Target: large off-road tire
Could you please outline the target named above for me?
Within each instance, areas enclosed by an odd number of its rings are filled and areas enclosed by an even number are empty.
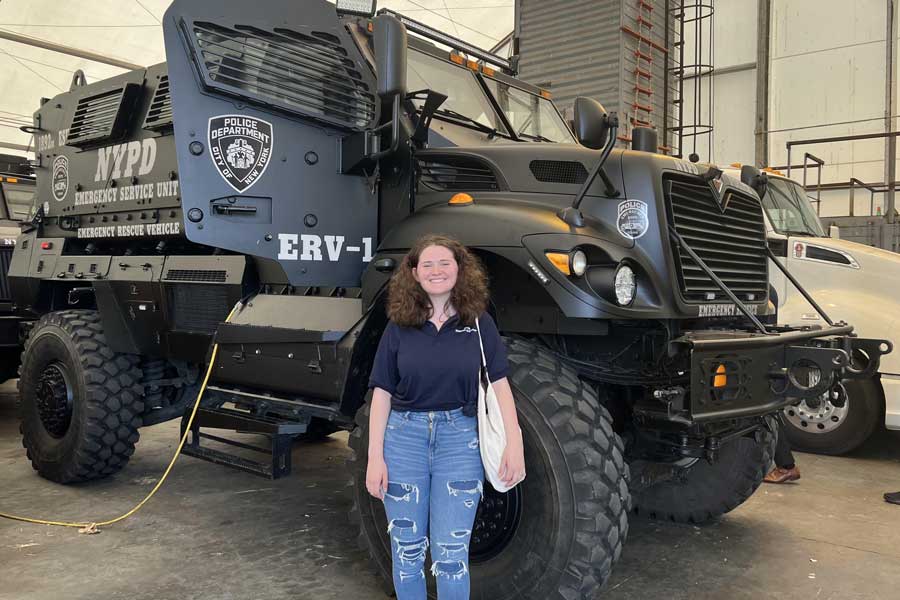
[[[627,537],[630,494],[622,440],[613,431],[609,414],[600,404],[595,392],[549,353],[534,344],[520,340],[507,340],[510,368],[509,380],[514,393],[525,445],[527,479],[507,494],[497,494],[487,482],[471,539],[470,556],[472,598],[488,600],[532,599],[537,600],[572,600],[591,597],[607,579]],[[352,515],[360,525],[360,544],[369,551],[387,586],[391,587],[391,555],[382,501],[372,498],[365,489],[369,413],[367,404],[360,411],[349,443],[354,452],[350,461],[354,499]]]
[[[802,402],[795,406],[789,406],[784,409],[783,419],[788,438],[793,448],[800,451],[829,455],[840,455],[848,453],[860,446],[874,433],[884,419],[884,398],[880,382],[874,379],[844,380],[843,384],[848,396],[843,407],[834,407],[828,399],[821,400],[817,403]]]
[[[33,467],[42,476],[58,483],[69,483],[102,478],[119,471],[133,454],[143,409],[140,385],[141,374],[138,356],[115,353],[107,346],[98,312],[88,310],[67,310],[44,315],[32,330],[25,343],[19,381],[19,413],[23,443]]]
[[[768,471],[776,445],[777,425],[773,417],[767,417],[765,426],[754,433],[726,443],[719,451],[717,460],[713,463],[700,459],[671,480],[663,481],[635,493],[635,512],[646,517],[684,523],[701,523],[718,517],[734,509],[748,499],[757,489]]]

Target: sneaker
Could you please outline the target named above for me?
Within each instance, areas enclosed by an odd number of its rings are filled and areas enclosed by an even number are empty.
[[[892,493],[884,493],[884,500],[889,503],[896,504],[900,505],[900,492],[896,492]]]

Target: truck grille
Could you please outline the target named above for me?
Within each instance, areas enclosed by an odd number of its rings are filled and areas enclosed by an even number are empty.
[[[11,301],[12,296],[9,285],[8,272],[13,251],[13,247],[0,247],[0,301]]]
[[[703,180],[671,177],[664,181],[670,221],[677,232],[712,271],[743,301],[756,302],[765,301],[768,296],[768,282],[765,227],[761,207],[757,200],[732,192],[727,192],[724,211],[720,206],[711,188]],[[679,274],[682,295],[687,302],[713,302],[728,299],[725,295],[684,250],[673,243],[673,253]]]
[[[465,157],[442,157],[429,160],[422,158],[417,162],[421,173],[421,182],[428,187],[440,191],[492,191],[500,189],[498,180],[492,169],[480,161]]]
[[[187,283],[183,283],[168,287],[168,301],[172,311],[174,330],[188,331],[211,332],[215,331],[219,323],[225,320],[230,310],[230,306],[227,287],[219,285],[210,285]]]
[[[234,28],[198,21],[193,26],[193,38],[201,72],[205,75],[208,86],[270,106],[351,129],[363,129],[375,119],[375,98],[369,85],[337,37],[328,33],[312,31],[305,33],[279,27],[271,31],[237,24]]]
[[[574,161],[542,160],[533,160],[530,164],[530,169],[535,178],[539,181],[550,183],[577,184],[583,184],[586,180],[588,176],[588,172],[582,163]]]

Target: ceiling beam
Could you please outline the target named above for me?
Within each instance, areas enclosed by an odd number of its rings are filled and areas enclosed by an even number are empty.
[[[0,29],[0,39],[5,39],[11,41],[60,53],[129,70],[144,69],[144,66],[115,58],[102,55],[98,53],[80,49],[17,33],[11,31]]]

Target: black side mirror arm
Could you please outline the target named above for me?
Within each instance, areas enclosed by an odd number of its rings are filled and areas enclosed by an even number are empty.
[[[428,133],[434,114],[447,99],[446,95],[430,90],[425,90],[427,95],[416,128],[411,137],[414,142],[420,145],[424,145],[427,141]]]
[[[367,157],[371,160],[377,160],[382,158],[397,151],[400,141],[400,123],[401,105],[402,101],[401,94],[395,94],[393,99],[391,120],[375,128],[366,134],[380,136],[381,132],[389,128],[391,129],[391,143],[389,148],[372,153]]]
[[[608,137],[599,160],[580,190],[576,195],[571,206],[560,210],[557,214],[559,218],[572,227],[584,227],[584,217],[580,210],[580,205],[597,176],[600,176],[606,187],[605,192],[608,197],[618,197],[620,193],[613,184],[604,170],[604,165],[617,141],[618,119],[616,113],[611,113],[608,117]]]

